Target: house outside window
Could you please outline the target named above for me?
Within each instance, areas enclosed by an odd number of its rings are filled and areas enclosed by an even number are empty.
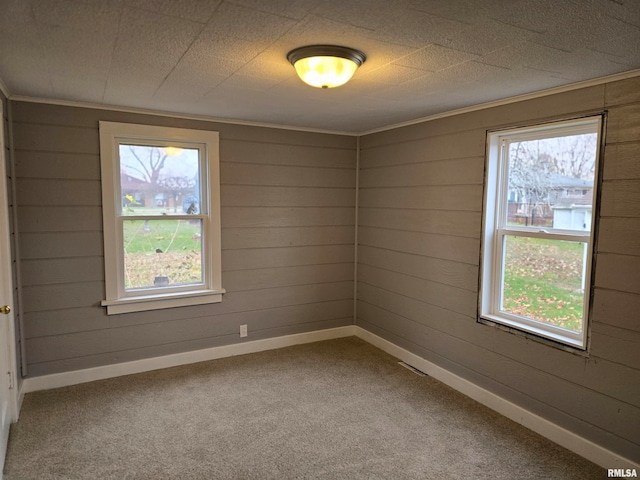
[[[531,127],[492,132],[488,133],[480,303],[480,321],[499,324],[580,349],[586,349],[587,339],[595,205],[602,118],[598,116]]]
[[[111,314],[220,302],[224,291],[221,285],[220,221],[218,132],[107,122],[100,122],[106,298],[102,303]]]

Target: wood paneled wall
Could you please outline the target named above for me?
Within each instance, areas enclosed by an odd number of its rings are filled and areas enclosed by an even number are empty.
[[[36,376],[240,342],[239,324],[248,324],[249,340],[253,340],[353,324],[354,221],[356,141],[354,137],[205,122],[17,101],[12,103],[16,166],[23,305],[28,376]],[[227,291],[221,304],[108,316],[99,302],[104,299],[104,278],[98,124],[102,120],[215,130],[220,132],[222,253],[223,286]]]
[[[360,160],[357,310],[357,324],[543,417],[628,458],[640,460],[640,254],[640,77],[450,117],[361,137]],[[512,127],[606,111],[608,115],[601,208],[599,220],[589,355],[581,356],[477,322],[478,289],[486,132],[491,129]]]

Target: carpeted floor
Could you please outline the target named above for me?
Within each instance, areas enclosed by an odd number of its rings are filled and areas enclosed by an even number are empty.
[[[605,470],[501,416],[431,378],[417,375],[399,365],[396,359],[358,339],[346,338],[264,352],[28,394],[24,401],[19,422],[12,426],[5,472],[7,480],[92,479],[395,479],[600,479],[606,476]]]

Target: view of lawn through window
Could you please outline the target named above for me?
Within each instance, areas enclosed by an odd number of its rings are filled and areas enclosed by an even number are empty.
[[[503,309],[509,313],[525,316],[537,321],[546,322],[574,331],[580,331],[582,327],[583,309],[584,301],[583,276],[585,256],[585,244],[583,243],[510,236],[506,236],[505,257],[505,267],[503,279]]]
[[[133,220],[125,219],[123,225],[125,273],[125,285],[126,289],[135,288],[143,288],[200,283],[202,279],[201,254],[201,220]]]
[[[158,288],[202,283],[202,220],[200,216],[200,166],[198,149],[122,144],[119,149],[120,161],[120,189],[122,201],[121,215],[124,252],[125,289]]]

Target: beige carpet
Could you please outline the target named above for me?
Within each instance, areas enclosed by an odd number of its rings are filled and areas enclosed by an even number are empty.
[[[27,394],[19,422],[12,427],[5,469],[8,480],[47,479],[499,479],[602,479],[606,471],[495,413],[429,377],[421,377],[400,366],[394,358],[356,338],[346,338],[260,353]]]

